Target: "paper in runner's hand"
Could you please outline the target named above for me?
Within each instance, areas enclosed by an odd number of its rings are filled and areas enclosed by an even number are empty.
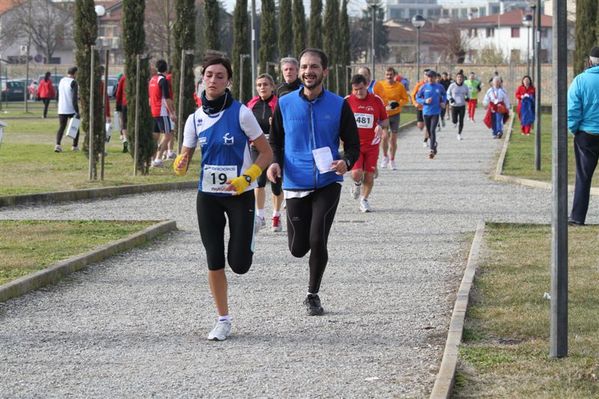
[[[323,147],[312,150],[313,156],[317,167],[321,174],[326,173],[331,171],[332,169],[333,158],[331,150],[329,147]]]

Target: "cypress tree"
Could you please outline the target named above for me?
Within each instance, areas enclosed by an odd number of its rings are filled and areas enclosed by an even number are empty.
[[[233,73],[233,79],[234,83],[232,88],[234,97],[244,103],[251,98],[253,82],[251,82],[251,62],[249,58],[243,59],[243,71],[240,67],[241,62],[240,58],[241,54],[249,56],[251,52],[250,35],[250,31],[247,0],[237,0],[234,12],[233,20],[234,30],[232,55]],[[240,84],[243,79],[243,98],[240,98]]]
[[[349,73],[346,68],[351,64],[350,34],[349,19],[347,8],[348,2],[350,0],[342,0],[342,7],[339,16],[339,42],[340,44],[338,50],[338,63],[344,67],[338,71],[342,74],[339,79],[340,83],[339,94],[344,95],[348,93],[349,87],[348,79],[347,78]]]
[[[581,73],[586,67],[586,61],[591,49],[595,45],[597,38],[597,33],[594,28],[597,26],[598,12],[598,7],[597,0],[576,0],[576,45],[573,66],[575,75]]]
[[[76,61],[78,68],[76,79],[79,87],[78,95],[80,104],[81,130],[84,134],[82,147],[86,155],[88,154],[90,133],[94,138],[94,148],[92,172],[93,179],[97,179],[97,161],[102,147],[100,143],[105,140],[104,125],[104,118],[102,110],[102,97],[99,91],[100,74],[99,67],[99,56],[98,51],[94,51],[95,65],[93,76],[90,72],[91,66],[91,46],[95,44],[97,37],[97,19],[93,0],[76,0],[75,7],[75,16],[74,39],[76,46]],[[89,112],[93,105],[95,115],[93,132],[90,132]],[[90,83],[93,79],[94,86],[94,105],[90,104]]]
[[[176,19],[174,27],[175,47],[175,53],[173,57],[173,82],[175,107],[178,111],[180,106],[182,109],[177,116],[181,115],[184,119],[177,122],[182,125],[189,115],[195,111],[195,103],[193,99],[193,94],[195,90],[195,78],[193,68],[193,64],[194,58],[193,54],[185,54],[185,68],[183,72],[184,81],[183,84],[183,102],[179,105],[179,98],[181,70],[181,56],[182,50],[193,50],[195,45],[195,24],[196,12],[194,0],[177,0],[175,5],[176,11]]]
[[[339,46],[339,31],[337,28],[339,20],[339,5],[338,0],[327,0],[325,8],[324,24],[328,29],[324,29],[323,49],[329,59],[328,87],[330,91],[339,92],[336,84],[337,80],[337,70],[336,66],[338,62],[337,49]]]
[[[205,37],[206,49],[215,50],[220,50],[219,35],[220,23],[219,19],[220,9],[218,2],[218,0],[205,0]]]
[[[130,155],[134,157],[135,139],[135,124],[136,84],[137,74],[136,67],[138,54],[142,55],[146,51],[145,44],[144,18],[145,6],[145,0],[123,0],[122,36],[125,58],[126,92],[128,106],[127,111],[128,122],[126,127],[131,150]],[[148,58],[142,57],[140,65],[140,72],[139,76],[140,86],[138,103],[139,107],[139,126],[138,163],[137,168],[143,174],[148,174],[153,155],[156,149],[156,143],[153,137],[153,121],[149,107],[148,88],[148,82],[150,78]]]
[[[267,62],[273,62],[275,58],[276,45],[275,12],[275,7],[274,0],[262,0],[261,11],[260,38],[259,60],[260,70],[261,73],[268,72],[266,73],[271,73],[268,69]]]
[[[296,58],[306,47],[306,24],[305,13],[304,9],[303,0],[293,0],[292,30],[294,35],[293,44],[293,53]]]
[[[310,16],[308,38],[308,46],[314,48],[322,48],[322,0],[311,0],[310,7]]]
[[[291,12],[292,4],[291,0],[279,0],[279,23],[278,48],[280,57],[286,57],[290,55],[293,49],[292,13]]]

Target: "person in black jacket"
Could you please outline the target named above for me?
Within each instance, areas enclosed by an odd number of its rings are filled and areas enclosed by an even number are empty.
[[[298,60],[292,57],[286,57],[281,59],[280,64],[280,68],[283,74],[284,82],[278,85],[276,89],[276,96],[279,98],[287,94],[300,88],[302,82],[298,77],[299,67]]]

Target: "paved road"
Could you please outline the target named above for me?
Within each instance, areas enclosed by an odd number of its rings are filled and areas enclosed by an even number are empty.
[[[286,249],[286,235],[267,231],[259,235],[253,269],[242,278],[229,273],[231,310],[235,334],[223,344],[205,341],[214,320],[214,311],[206,280],[204,253],[197,233],[193,190],[139,195],[108,200],[0,210],[0,219],[27,218],[175,219],[180,230],[159,241],[104,261],[53,286],[0,305],[0,397],[269,397],[425,397],[430,392],[441,357],[452,305],[452,297],[460,280],[469,244],[467,238],[481,218],[497,221],[548,222],[550,215],[550,192],[491,182],[487,173],[493,169],[499,144],[481,125],[468,123],[464,132],[465,141],[457,142],[453,128],[440,132],[438,157],[430,161],[421,144],[420,134],[414,127],[401,135],[397,171],[382,170],[370,201],[375,213],[361,214],[345,188],[330,240],[330,261],[320,294],[327,313],[324,317],[306,317],[301,304],[307,288],[307,259],[294,259]],[[598,216],[596,200],[591,213]]]

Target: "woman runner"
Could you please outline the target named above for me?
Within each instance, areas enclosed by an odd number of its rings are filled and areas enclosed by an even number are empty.
[[[223,341],[231,334],[231,320],[229,313],[227,291],[227,279],[225,273],[224,230],[228,218],[230,235],[227,256],[228,264],[235,273],[244,274],[250,269],[254,248],[254,218],[255,200],[254,195],[255,181],[272,160],[272,151],[260,126],[249,109],[234,99],[227,87],[231,83],[232,73],[230,61],[222,56],[206,59],[202,68],[202,73],[205,90],[201,93],[202,107],[188,117],[185,126],[182,152],[175,160],[173,165],[176,174],[182,175],[186,172],[196,146],[200,145],[202,157],[197,202],[197,215],[201,239],[206,251],[209,284],[218,315],[216,325],[208,335],[208,340]],[[250,153],[250,139],[258,152],[257,160],[252,164]]]

